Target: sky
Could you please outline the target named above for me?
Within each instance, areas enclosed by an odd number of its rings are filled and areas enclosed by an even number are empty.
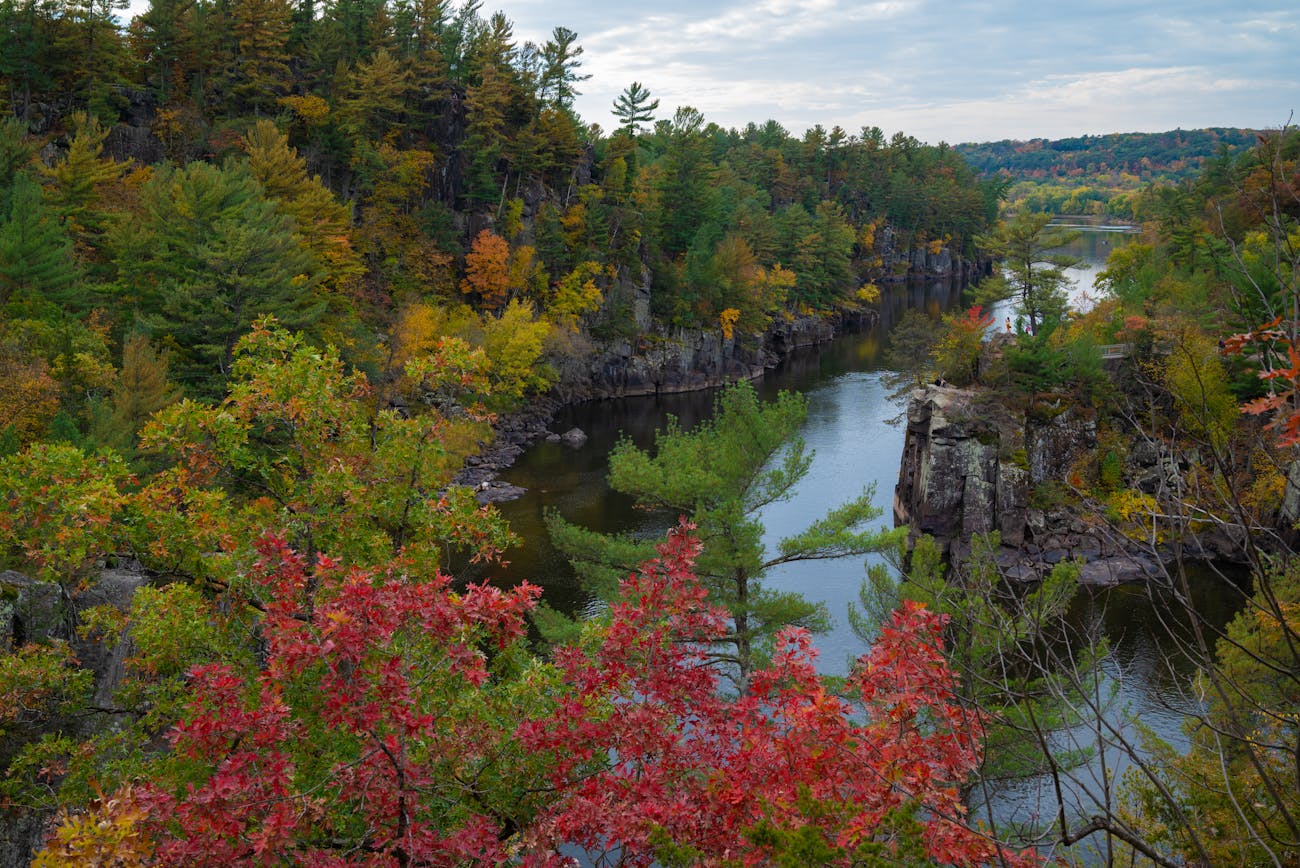
[[[1300,2],[1117,0],[892,0],[656,0],[483,0],[483,15],[499,9],[514,23],[517,41],[544,44],[557,24],[576,31],[584,51],[582,71],[591,74],[575,107],[584,120],[612,129],[611,103],[628,84],[638,81],[660,100],[659,117],[670,117],[678,106],[690,105],[725,128],[774,119],[795,135],[816,124],[853,133],[874,125],[889,135],[900,131],[932,144],[1222,126],[1277,128],[1300,108]],[[148,0],[133,0],[128,16],[146,9]]]
[[[588,80],[575,106],[585,121],[614,126],[609,107],[625,86],[637,80],[660,100],[659,117],[670,117],[676,106],[691,105],[725,128],[774,119],[795,135],[816,124],[854,131],[877,125],[888,135],[901,131],[931,144],[1227,126],[1275,129],[1300,109],[1300,2],[1087,0],[1067,4],[1051,1],[914,0],[857,3],[852,0],[660,0],[653,2],[566,0],[484,0],[484,11],[497,7],[514,22],[517,39],[543,43],[557,24],[577,32]]]

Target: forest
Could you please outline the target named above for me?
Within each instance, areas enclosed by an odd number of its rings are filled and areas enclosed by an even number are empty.
[[[1156,216],[1142,212],[1142,189],[1152,184],[1168,185],[1192,180],[1215,161],[1223,165],[1257,143],[1256,131],[1230,128],[1211,128],[1196,130],[1175,130],[1162,133],[1119,133],[1054,140],[1040,139],[961,144],[954,147],[983,177],[1001,177],[1007,180],[1006,201],[1026,210],[1072,215],[1101,214],[1126,220],[1143,220]]]
[[[773,121],[724,130],[688,106],[662,111],[647,85],[629,82],[616,103],[617,130],[584,124],[572,107],[586,77],[578,34],[559,25],[543,45],[517,41],[505,16],[437,0],[346,0],[322,7],[279,0],[159,0],[126,25],[115,1],[0,0],[0,703],[0,865],[474,865],[1039,864],[1092,839],[1137,864],[1294,864],[1300,849],[1300,659],[1291,527],[1299,517],[1296,329],[1299,137],[1279,131],[1206,160],[1199,174],[1137,191],[1145,236],[1107,266],[1107,298],[1084,316],[1067,309],[1045,216],[1003,213],[1006,177],[981,177],[959,150],[873,129],[789,132]],[[1047,673],[1043,657],[1073,578],[1068,564],[1029,594],[1006,594],[987,556],[943,566],[930,541],[870,528],[878,516],[864,499],[836,505],[767,552],[758,515],[807,473],[800,395],[762,402],[745,383],[720,391],[708,425],[663,429],[650,451],[624,441],[610,456],[611,485],[681,520],[663,540],[609,538],[554,518],[550,529],[601,601],[590,618],[555,612],[532,583],[503,588],[471,580],[472,566],[502,560],[517,541],[497,510],[451,480],[492,439],[494,424],[609,362],[699,335],[753,349],[779,324],[867,312],[909,274],[981,270],[990,257],[1003,264],[978,300],[1012,299],[1025,324],[994,359],[980,311],[910,316],[890,340],[900,386],[942,379],[1038,416],[1068,403],[1098,417],[1099,449],[1034,497],[1090,512],[1151,545],[1216,527],[1244,528],[1251,583],[1230,626],[1198,635],[1204,706],[1186,754],[1164,746],[1091,817],[1053,817],[1036,829],[1001,828],[972,809],[983,785],[1030,768],[1067,776],[1074,760],[1053,750],[1052,728],[1089,718],[1090,649]],[[887,551],[898,568],[867,575],[858,619],[864,651],[847,679],[818,676],[813,638],[825,613],[762,582],[774,565]],[[1177,484],[1146,491],[1125,470],[1142,433],[1177,467]],[[1137,347],[1118,380],[1101,367],[1098,345]]]

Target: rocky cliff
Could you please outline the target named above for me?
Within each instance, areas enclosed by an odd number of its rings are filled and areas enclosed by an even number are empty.
[[[932,385],[914,393],[909,400],[904,448],[894,502],[895,524],[910,526],[915,533],[932,535],[954,558],[965,555],[971,535],[999,531],[1003,545],[997,560],[1009,579],[1035,580],[1064,559],[1082,562],[1080,580],[1093,585],[1152,579],[1161,573],[1157,561],[1094,515],[1072,509],[1047,495],[1066,482],[1072,466],[1096,447],[1097,425],[1091,414],[1069,406],[1040,407],[1032,414],[1012,409],[987,392]]]
[[[94,582],[66,598],[57,584],[32,579],[15,571],[0,571],[0,654],[28,643],[68,643],[80,665],[93,673],[93,708],[111,708],[128,656],[133,652],[128,631],[111,646],[80,634],[71,626],[78,622],[80,613],[97,606],[112,606],[124,613],[129,611],[136,591],[148,580],[137,564],[130,569],[102,569]],[[23,745],[47,732],[58,731],[73,737],[83,737],[113,724],[111,713],[94,714],[49,720],[33,712],[20,711],[7,720],[0,713],[0,720],[6,724],[0,731],[0,767],[4,766]],[[34,852],[42,844],[51,812],[0,804],[0,868],[22,868],[30,863]]]

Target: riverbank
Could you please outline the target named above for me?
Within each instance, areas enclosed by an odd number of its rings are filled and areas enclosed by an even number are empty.
[[[505,502],[522,496],[526,490],[498,479],[530,445],[551,437],[560,438],[571,432],[557,432],[550,429],[556,413],[563,408],[590,401],[702,391],[744,379],[755,380],[785,360],[794,351],[830,342],[847,328],[868,328],[879,322],[879,313],[874,309],[856,310],[842,309],[828,314],[777,320],[762,337],[726,339],[720,332],[682,329],[647,337],[634,346],[629,342],[618,342],[591,358],[562,372],[561,381],[547,394],[531,400],[526,408],[501,416],[493,426],[494,438],[484,442],[479,453],[468,458],[453,483],[476,489],[480,504]],[[581,446],[577,433],[567,442]]]

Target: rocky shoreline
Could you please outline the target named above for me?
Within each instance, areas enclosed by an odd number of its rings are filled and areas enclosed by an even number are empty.
[[[686,392],[714,388],[743,379],[756,379],[795,350],[831,341],[846,327],[868,327],[877,321],[876,311],[842,311],[828,317],[807,316],[778,322],[757,342],[723,338],[719,332],[680,330],[643,341],[639,348],[620,341],[582,365],[563,372],[560,382],[547,394],[531,401],[525,409],[500,417],[494,425],[494,438],[483,443],[480,453],[469,457],[452,483],[474,488],[481,504],[509,501],[522,496],[526,490],[498,479],[527,447],[545,438],[561,439],[576,447],[586,438],[579,429],[556,433],[549,428],[557,412],[564,407],[593,400]]]
[[[994,556],[1005,578],[1017,581],[1038,581],[1060,561],[1080,563],[1079,583],[1100,587],[1133,582],[1165,581],[1165,566],[1179,557],[1231,561],[1241,558],[1242,536],[1223,526],[1169,540],[1141,540],[1125,535],[1103,516],[1099,503],[1070,503],[1055,495],[1066,492],[1075,467],[1092,457],[1097,447],[1097,422],[1093,411],[1065,405],[1042,412],[1014,411],[985,390],[929,385],[913,393],[908,403],[906,436],[894,501],[895,526],[909,526],[915,535],[930,534],[951,559],[960,561],[969,555],[971,535],[998,532],[1002,544]],[[1171,484],[1182,469],[1162,461],[1155,450],[1132,449],[1123,473],[1138,489],[1150,495]]]

